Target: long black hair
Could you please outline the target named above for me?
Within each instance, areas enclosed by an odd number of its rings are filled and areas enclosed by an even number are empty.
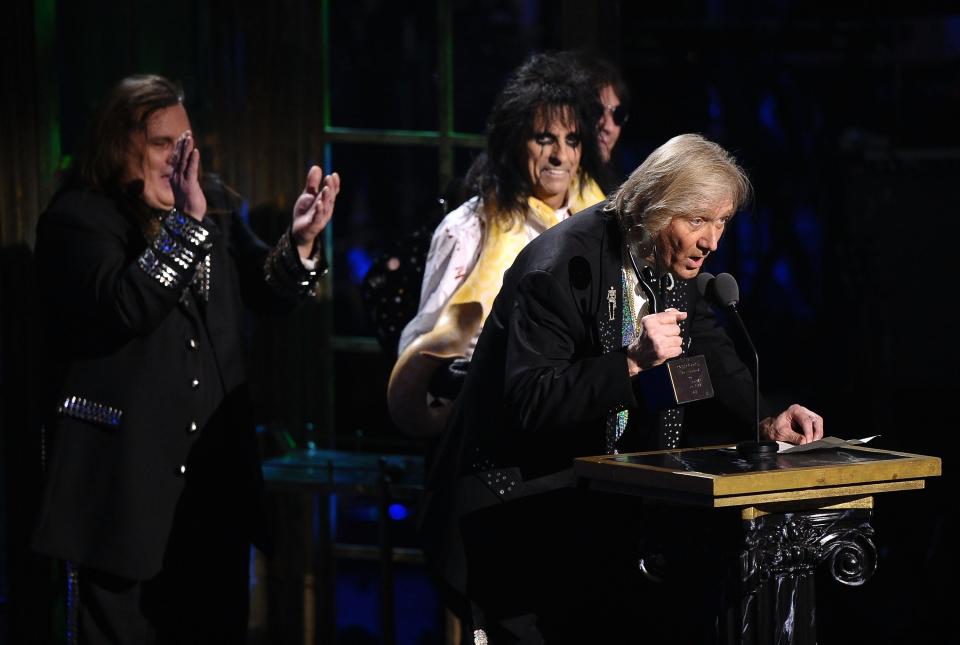
[[[583,76],[582,82],[587,83],[592,89],[596,101],[597,121],[602,118],[605,108],[600,99],[601,92],[607,86],[611,87],[625,113],[629,114],[631,99],[629,89],[617,67],[606,59],[588,50],[578,50],[569,54],[573,59],[572,66],[578,70]],[[600,171],[593,176],[605,193],[610,193],[618,186],[622,179],[617,172],[613,163],[609,162],[602,163]]]
[[[527,207],[527,199],[533,191],[527,167],[527,142],[533,135],[538,117],[547,123],[554,119],[572,118],[581,142],[581,157],[578,172],[581,189],[589,176],[596,176],[601,165],[596,139],[596,123],[599,116],[596,96],[581,70],[577,69],[573,58],[568,53],[540,53],[532,56],[513,72],[495,101],[488,118],[486,134],[487,141],[486,150],[474,163],[466,179],[467,187],[495,207],[488,212],[511,221],[522,219]]]

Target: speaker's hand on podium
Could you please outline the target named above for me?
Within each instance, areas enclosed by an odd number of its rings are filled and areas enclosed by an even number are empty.
[[[819,415],[805,407],[798,404],[793,404],[775,417],[767,417],[760,422],[760,435],[766,439],[796,444],[804,444],[821,439],[823,435],[823,418]]]

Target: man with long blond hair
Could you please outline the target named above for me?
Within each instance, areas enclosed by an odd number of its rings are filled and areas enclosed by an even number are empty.
[[[690,284],[719,243],[728,223],[751,195],[747,176],[724,149],[698,135],[680,135],[660,146],[636,170],[610,199],[543,233],[522,251],[505,277],[474,352],[472,364],[428,480],[428,502],[423,522],[428,554],[452,601],[493,642],[634,642],[644,637],[632,615],[644,612],[634,550],[639,532],[631,505],[614,496],[592,494],[573,485],[572,468],[575,457],[639,450],[654,445],[677,447],[688,444],[682,414],[663,428],[651,421],[652,406],[639,385],[640,376],[685,351],[705,356],[716,395],[698,411],[710,426],[725,426],[747,439],[753,432],[753,378],[704,300]],[[764,437],[803,444],[822,437],[822,418],[801,405],[794,405],[761,421]],[[649,268],[666,307],[655,308],[629,258],[632,254],[640,269]]]

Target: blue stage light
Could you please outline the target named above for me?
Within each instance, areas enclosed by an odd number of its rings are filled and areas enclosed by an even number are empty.
[[[402,521],[408,517],[408,510],[403,504],[395,503],[389,506],[388,512],[390,519],[397,521]]]
[[[791,284],[791,273],[789,263],[783,258],[779,258],[776,262],[773,268],[774,278],[778,284],[785,287]]]
[[[372,259],[365,249],[354,247],[348,251],[347,258],[350,269],[350,273],[351,281],[355,284],[360,284],[373,263]]]

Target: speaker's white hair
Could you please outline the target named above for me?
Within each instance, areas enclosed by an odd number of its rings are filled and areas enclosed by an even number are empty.
[[[658,234],[676,216],[696,216],[706,214],[727,198],[733,204],[733,212],[740,210],[751,198],[752,188],[746,173],[725,149],[697,134],[684,134],[672,138],[652,152],[647,158],[612,195],[604,210],[615,212],[623,228],[628,231],[641,226],[646,236]]]

